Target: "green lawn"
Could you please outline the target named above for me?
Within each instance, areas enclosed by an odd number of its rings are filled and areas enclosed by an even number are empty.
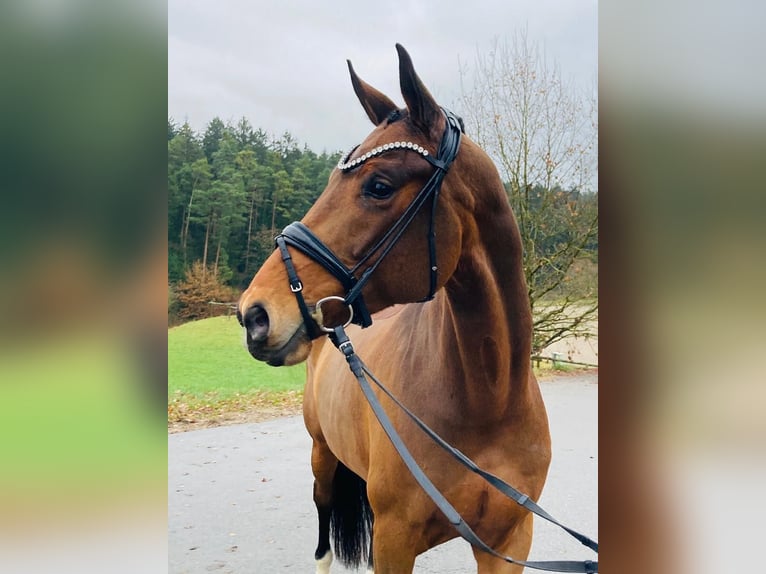
[[[168,330],[168,400],[180,393],[188,397],[203,398],[214,397],[222,401],[237,396],[257,393],[281,393],[289,391],[302,391],[306,374],[305,364],[288,367],[271,367],[252,358],[243,345],[243,332],[234,316],[212,318],[188,323]]]

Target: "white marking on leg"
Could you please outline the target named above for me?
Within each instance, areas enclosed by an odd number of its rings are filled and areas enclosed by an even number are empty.
[[[333,560],[333,556],[332,551],[328,549],[324,556],[317,560],[316,561],[316,574],[329,574],[331,564]]]
[[[366,572],[366,574],[374,574],[374,571],[371,569],[367,569]]]

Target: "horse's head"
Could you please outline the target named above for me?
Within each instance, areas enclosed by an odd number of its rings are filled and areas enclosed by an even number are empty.
[[[300,224],[291,224],[278,239],[278,248],[266,261],[240,299],[237,314],[245,330],[247,347],[254,357],[274,365],[299,363],[307,358],[313,338],[321,334],[320,327],[345,323],[353,310],[355,322],[367,327],[370,314],[394,304],[420,301],[431,297],[453,273],[459,260],[466,199],[458,196],[463,168],[457,164],[445,175],[461,143],[458,119],[441,109],[420,80],[407,53],[399,44],[400,86],[407,108],[399,109],[389,98],[360,79],[348,62],[353,87],[367,115],[376,127],[360,145],[344,157],[330,176],[327,187]],[[333,295],[337,299],[318,306],[316,302]]]

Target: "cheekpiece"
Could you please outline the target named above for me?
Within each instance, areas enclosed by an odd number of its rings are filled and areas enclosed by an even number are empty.
[[[388,151],[401,149],[414,151],[425,157],[429,155],[429,151],[419,145],[412,142],[399,141],[379,146],[360,156],[354,159],[349,161],[349,159],[358,146],[351,149],[337,164],[337,168],[342,171],[347,171],[357,167],[369,159],[377,156]]]

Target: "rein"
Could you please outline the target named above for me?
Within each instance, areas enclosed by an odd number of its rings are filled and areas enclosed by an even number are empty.
[[[481,469],[468,457],[445,441],[397,399],[391,393],[369,370],[356,353],[342,325],[333,329],[329,337],[333,343],[344,355],[348,364],[373,412],[403,461],[420,486],[453,526],[463,539],[481,550],[509,563],[544,571],[591,574],[598,572],[598,561],[521,561],[495,551],[476,534],[428,477],[417,463],[396,431],[365,376],[365,372],[385,394],[439,446],[454,457],[461,464],[484,479],[496,489],[529,511],[560,527],[584,545],[597,553],[599,544],[586,536],[560,523],[531,499],[498,477]]]

